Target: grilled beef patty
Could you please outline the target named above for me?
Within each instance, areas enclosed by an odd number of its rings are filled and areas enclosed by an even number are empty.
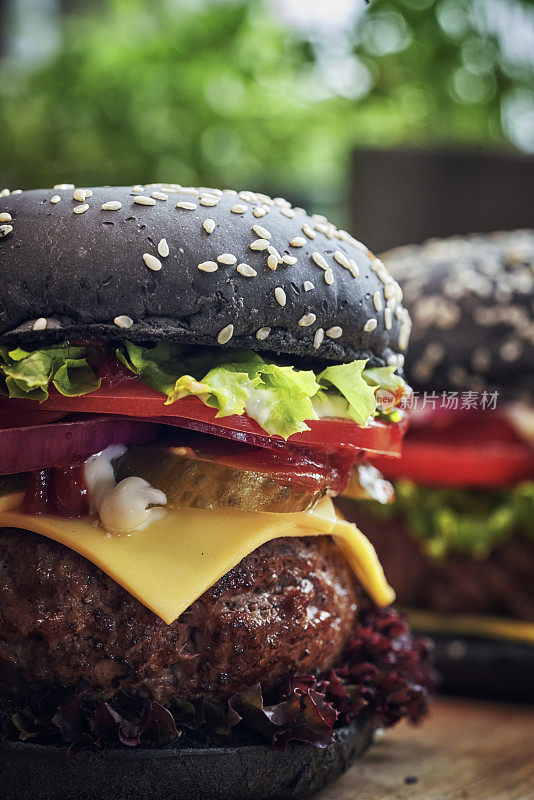
[[[383,520],[363,510],[350,500],[338,499],[336,504],[345,517],[361,527],[375,547],[389,581],[396,591],[398,604],[446,613],[500,615],[534,622],[534,545],[522,536],[515,536],[493,550],[487,558],[479,559],[466,555],[452,554],[441,560],[431,558],[424,553],[420,542],[402,519]]]
[[[123,690],[165,701],[173,696],[194,697],[204,694],[220,699],[261,680],[265,689],[275,685],[292,673],[304,674],[333,665],[342,650],[354,624],[358,592],[350,567],[329,537],[283,538],[267,543],[248,556],[207,591],[169,626],[89,561],[64,546],[39,535],[16,529],[0,529],[0,695],[18,699],[53,686],[76,686],[86,682],[105,697]]]

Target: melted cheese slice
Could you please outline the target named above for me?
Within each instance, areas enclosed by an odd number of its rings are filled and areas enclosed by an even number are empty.
[[[168,510],[162,518],[155,520],[146,528],[127,535],[107,534],[92,518],[68,519],[52,516],[26,514],[17,509],[21,496],[13,495],[0,503],[0,526],[22,528],[48,537],[74,550],[95,564],[169,625],[204,592],[244,558],[261,545],[276,538],[291,536],[332,535],[365,589],[377,605],[386,606],[394,600],[394,592],[388,585],[374,549],[365,536],[354,525],[337,518],[331,499],[322,500],[312,511],[295,513],[258,513],[227,510],[209,511],[192,509]]]
[[[437,612],[406,609],[408,618],[413,628],[429,633],[443,633],[460,636],[462,635],[520,642],[534,645],[534,623],[526,621],[480,615],[469,615],[441,614]]]

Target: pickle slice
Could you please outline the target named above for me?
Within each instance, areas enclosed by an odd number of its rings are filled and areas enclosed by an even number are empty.
[[[125,454],[114,461],[113,466],[117,480],[136,475],[143,478],[156,488],[166,493],[169,508],[230,509],[249,511],[271,511],[280,513],[302,511],[311,507],[325,493],[325,489],[315,490],[305,487],[280,483],[268,474],[252,471],[245,471],[218,463],[197,458],[189,448],[154,446],[132,446]]]

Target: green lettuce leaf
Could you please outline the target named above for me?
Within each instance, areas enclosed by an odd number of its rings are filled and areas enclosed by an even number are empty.
[[[364,375],[365,359],[345,364],[330,366],[323,370],[318,376],[318,380],[323,388],[333,387],[348,401],[348,415],[361,426],[365,427],[369,419],[373,417],[376,411],[376,405],[375,392],[377,387],[372,387],[366,380]]]
[[[79,396],[96,390],[100,385],[100,380],[95,374],[100,358],[97,348],[60,345],[55,347],[32,351],[27,351],[20,348],[10,349],[6,347],[0,348],[0,375],[3,379],[0,392],[11,397],[37,400],[41,403],[48,398],[50,382],[64,396]]]
[[[165,395],[169,404],[192,394],[217,411],[217,417],[246,414],[255,420],[267,433],[284,437],[310,429],[305,421],[317,419],[318,415],[313,401],[327,402],[364,427],[377,413],[375,393],[379,387],[387,388],[396,394],[405,385],[403,380],[394,374],[394,368],[389,367],[366,370],[364,360],[327,367],[317,377],[313,371],[266,362],[260,355],[249,350],[224,351],[217,348],[192,348],[171,344],[160,344],[152,348],[145,348],[126,341],[123,349],[116,350],[118,359],[145,383]]]
[[[99,388],[101,381],[96,376],[93,370],[85,358],[66,358],[54,373],[52,381],[57,390],[64,396],[70,397],[83,395],[94,391]]]
[[[158,345],[153,348],[143,348],[126,341],[124,351],[117,350],[117,357],[146,384],[166,395],[168,404],[190,395],[198,396],[204,403],[216,409],[218,417],[247,414],[256,420],[266,432],[284,437],[308,429],[305,420],[317,418],[310,399],[319,389],[313,371],[300,371],[292,367],[267,363],[260,355],[248,350],[236,350],[230,353],[215,349],[189,349],[173,345]]]
[[[396,368],[389,366],[384,367],[366,368],[363,373],[365,381],[376,388],[386,389],[394,394],[404,390],[406,385],[404,380],[395,372]]]
[[[233,415],[242,415],[245,411],[245,404],[256,384],[260,382],[259,378],[251,380],[246,373],[227,370],[223,367],[216,367],[208,372],[201,382],[189,375],[181,376],[176,382],[167,399],[166,403],[171,403],[189,395],[195,395],[208,405],[217,409],[217,417],[221,417]]]
[[[310,430],[304,421],[318,418],[310,399],[319,391],[319,386],[312,371],[297,370],[291,366],[279,366],[275,364],[266,364],[259,369],[259,374],[265,387],[262,391],[268,393],[264,396],[270,413],[263,420],[261,415],[266,413],[260,406],[259,415],[255,415],[254,401],[260,397],[259,393],[251,395],[251,401],[247,405],[247,413],[255,419],[269,433],[277,433],[285,438],[294,433]]]
[[[399,396],[404,383],[390,367],[365,370],[366,360],[327,367],[317,375],[312,371],[265,361],[258,353],[244,349],[228,351],[217,348],[198,348],[164,343],[148,348],[127,341],[116,352],[117,358],[144,383],[164,395],[168,404],[188,396],[196,396],[207,405],[216,409],[218,417],[246,414],[253,419],[269,434],[287,438],[293,434],[308,430],[306,421],[318,419],[318,412],[331,416],[346,416],[364,427],[377,413],[376,392],[380,387],[387,388]],[[95,391],[101,385],[96,373],[101,357],[98,348],[62,345],[31,351],[20,348],[0,347],[0,392],[16,398],[28,398],[43,402],[48,398],[51,384],[64,396],[79,396]]]
[[[144,348],[127,341],[125,341],[125,350],[116,349],[116,354],[119,360],[132,372],[140,377],[143,383],[164,394],[169,395],[173,389],[176,379],[176,375],[183,367],[178,361],[180,347],[166,344],[159,344],[152,348]]]
[[[205,352],[198,355],[193,354],[186,359],[185,366],[197,375],[204,374],[200,381],[189,375],[182,376],[176,381],[174,389],[168,395],[167,404],[191,394],[197,395],[208,405],[217,409],[217,417],[245,414],[245,404],[261,381],[257,371],[262,363],[262,358],[249,351],[238,350],[233,353],[231,361],[224,361],[226,355],[213,350],[211,356]]]
[[[41,401],[46,400],[48,396],[48,385],[52,376],[53,359],[47,353],[41,352],[28,353],[18,348],[10,352],[3,349],[2,356],[4,363],[1,368],[5,381],[9,396],[18,398],[27,397]]]
[[[421,541],[421,546],[429,556],[435,559],[445,558],[452,554],[465,555],[484,560],[497,547],[507,541],[515,534],[519,534],[534,542],[534,482],[526,481],[512,488],[482,490],[418,486],[408,481],[399,481],[395,486],[395,502],[388,506],[380,506],[376,503],[369,503],[369,510],[380,519],[403,518],[413,535]]]

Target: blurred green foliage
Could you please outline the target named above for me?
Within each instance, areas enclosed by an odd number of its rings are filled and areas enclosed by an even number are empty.
[[[194,1],[188,0],[103,0],[62,19],[61,49],[46,63],[27,69],[6,59],[0,67],[1,180],[11,186],[46,186],[63,180],[85,185],[157,181],[257,187],[296,199],[320,196],[334,198],[342,190],[349,149],[356,143],[383,145],[398,143],[506,143],[502,122],[502,106],[511,92],[532,90],[532,64],[513,67],[502,56],[495,33],[480,31],[478,0],[375,0],[351,30],[309,35],[276,21],[265,0]]]
[[[292,85],[292,77],[306,59],[305,47],[283,35],[258,3],[237,2],[202,5],[136,0],[112,0],[89,13],[64,18],[64,44],[55,58],[35,71],[0,78],[0,124],[3,129],[7,177],[26,185],[48,185],[62,180],[90,184],[165,180],[184,183],[247,184],[252,176],[263,173],[277,154],[279,167],[295,158],[303,110]]]
[[[512,63],[501,47],[506,22],[518,29],[528,14],[534,36],[534,7],[531,2],[522,3],[517,0],[415,0],[374,0],[371,9],[357,28],[354,39],[355,49],[372,74],[373,89],[360,105],[355,116],[355,133],[360,141],[387,143],[409,142],[478,144],[483,143],[501,144],[506,140],[503,131],[503,103],[520,87],[531,91],[534,105],[534,53],[517,53],[517,63]]]

